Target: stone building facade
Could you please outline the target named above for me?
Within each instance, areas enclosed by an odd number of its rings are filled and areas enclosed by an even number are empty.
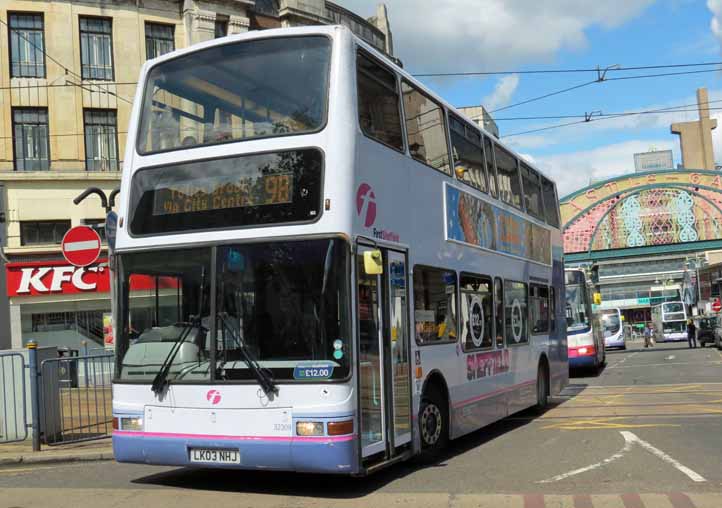
[[[101,229],[105,212],[93,196],[77,207],[71,200],[89,186],[99,187],[107,193],[119,186],[127,128],[140,67],[148,59],[207,40],[253,30],[313,24],[343,24],[381,51],[393,55],[392,35],[385,5],[379,5],[369,20],[326,0],[85,0],[6,0],[0,8],[0,250],[0,348],[19,347],[29,338],[62,337],[66,345],[77,346],[78,340],[99,340],[103,315],[111,309],[107,294],[98,289],[77,292],[67,281],[38,283],[38,288],[47,287],[48,291],[17,292],[23,274],[36,274],[47,269],[48,278],[62,266],[60,242],[66,229],[84,223]]]

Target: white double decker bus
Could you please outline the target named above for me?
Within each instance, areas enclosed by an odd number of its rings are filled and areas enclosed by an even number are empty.
[[[684,302],[679,301],[675,302],[666,302],[656,305],[651,308],[651,314],[652,322],[655,333],[655,339],[660,342],[663,341],[676,341],[687,340],[687,314]]]
[[[114,451],[117,461],[169,465],[365,474],[425,450],[436,451],[453,439],[530,406],[544,406],[568,381],[561,238],[556,185],[344,27],[309,27],[256,32],[214,40],[152,60],[143,66],[129,130],[122,185],[116,251],[118,264],[117,366],[113,392]]]

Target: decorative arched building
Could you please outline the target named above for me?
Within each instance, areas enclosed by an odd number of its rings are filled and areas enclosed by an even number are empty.
[[[623,308],[629,322],[647,321],[650,306],[662,301],[682,297],[702,308],[710,301],[715,283],[708,271],[699,269],[709,257],[709,251],[722,248],[722,172],[707,170],[666,170],[651,172],[633,173],[592,184],[561,199],[560,204],[563,227],[565,258],[567,263],[595,263],[599,268],[600,284],[604,306]]]

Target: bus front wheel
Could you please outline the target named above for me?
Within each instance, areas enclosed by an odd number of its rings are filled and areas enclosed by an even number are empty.
[[[427,390],[422,399],[419,417],[420,432],[422,447],[428,452],[435,453],[442,449],[448,440],[448,408],[444,401],[444,398],[437,387],[431,386]]]

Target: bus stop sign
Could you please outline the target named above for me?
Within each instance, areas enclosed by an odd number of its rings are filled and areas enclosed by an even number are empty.
[[[91,228],[86,226],[76,226],[68,231],[63,238],[61,245],[63,256],[69,263],[77,267],[85,267],[95,262],[99,258],[101,247],[101,241],[97,232]]]

